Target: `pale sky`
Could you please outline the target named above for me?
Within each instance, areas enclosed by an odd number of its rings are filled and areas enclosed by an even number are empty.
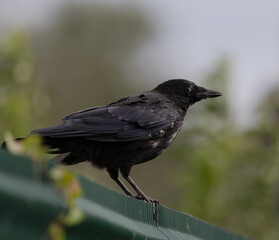
[[[258,1],[252,0],[237,0],[233,1],[215,0],[208,1],[194,0],[174,0],[170,1],[156,0],[140,0],[131,2],[126,0],[112,0],[102,1],[97,1],[119,7],[127,3],[134,6],[140,6],[142,11],[153,24],[157,32],[156,38],[151,41],[143,48],[135,62],[139,69],[152,68],[159,69],[161,81],[173,78],[185,78],[199,83],[203,75],[212,68],[224,53],[230,58],[232,65],[230,95],[236,99],[232,104],[232,111],[236,113],[238,123],[245,126],[253,116],[253,109],[266,92],[279,83],[279,13],[279,0]],[[42,28],[59,6],[71,0],[0,0],[0,37],[7,29],[21,27],[38,27]],[[97,2],[88,0],[76,0],[76,2]],[[149,59],[148,67],[145,59]]]

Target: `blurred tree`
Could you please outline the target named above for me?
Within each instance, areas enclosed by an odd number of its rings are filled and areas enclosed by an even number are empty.
[[[9,35],[0,42],[0,114],[1,118],[0,131],[0,141],[3,141],[3,133],[10,131],[16,136],[23,136],[31,129],[34,127],[34,113],[35,111],[33,103],[34,91],[34,77],[33,79],[34,63],[30,51],[26,36],[21,32],[16,32]]]
[[[135,9],[131,7],[121,8],[102,7],[96,4],[79,4],[69,4],[61,10],[53,20],[47,31],[34,33],[33,41],[36,51],[36,58],[38,61],[37,79],[41,88],[51,96],[51,109],[45,116],[50,122],[55,123],[62,117],[77,110],[84,108],[102,104],[118,99],[128,92],[127,90],[133,85],[133,81],[139,80],[136,73],[130,72],[128,78],[126,74],[128,70],[126,66],[130,59],[140,47],[143,40],[150,36],[151,30],[142,15]]]
[[[261,114],[262,118],[258,126],[248,131],[240,131],[232,125],[226,109],[228,109],[226,95],[223,96],[224,100],[217,109],[212,107],[206,103],[202,115],[206,117],[199,121],[190,130],[186,129],[182,134],[179,141],[169,154],[169,158],[176,158],[177,168],[174,174],[181,189],[186,189],[181,192],[179,209],[205,220],[234,231],[249,235],[259,239],[275,240],[279,238],[279,224],[276,193],[278,189],[279,175],[278,126],[278,92],[270,95],[264,103]],[[217,73],[208,75],[208,85],[213,81],[222,84],[222,80],[228,77],[222,61],[217,67]]]

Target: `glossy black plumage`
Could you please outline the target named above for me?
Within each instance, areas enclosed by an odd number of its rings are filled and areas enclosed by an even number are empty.
[[[57,126],[35,130],[30,133],[42,135],[45,144],[50,147],[50,153],[57,153],[61,154],[57,158],[66,164],[75,164],[79,162],[88,161],[99,168],[106,168],[110,175],[120,186],[126,194],[134,196],[125,186],[118,177],[119,169],[123,176],[137,192],[137,198],[152,201],[136,185],[129,176],[130,170],[133,165],[148,161],[156,157],[164,151],[171,143],[180,129],[189,106],[202,99],[220,96],[220,93],[200,87],[189,81],[181,79],[167,81],[161,84],[151,91],[146,92],[133,96],[123,98],[107,105],[90,108],[70,115],[64,118],[62,123]]]

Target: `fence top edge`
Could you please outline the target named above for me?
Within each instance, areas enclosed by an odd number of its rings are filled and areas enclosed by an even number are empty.
[[[103,206],[112,210],[130,219],[150,225],[166,231],[172,230],[202,238],[207,237],[208,240],[214,239],[233,240],[249,240],[250,238],[236,234],[235,234],[187,214],[174,210],[162,205],[156,205],[137,200],[123,195],[113,190],[103,186],[83,176],[78,175],[84,194],[83,198]],[[0,151],[0,171],[10,174],[29,179],[36,179],[36,174],[34,174],[34,166],[31,160],[23,156],[13,155],[3,151]],[[46,184],[50,184],[48,181]],[[217,239],[216,236],[220,236]]]

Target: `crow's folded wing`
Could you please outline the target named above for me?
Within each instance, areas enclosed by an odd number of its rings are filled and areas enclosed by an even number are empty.
[[[43,136],[58,138],[62,138],[83,137],[89,140],[99,141],[118,142],[138,141],[139,140],[149,139],[152,135],[155,136],[158,131],[163,130],[172,125],[179,115],[177,109],[172,106],[172,103],[167,101],[158,99],[158,97],[148,94],[143,94],[132,97],[129,97],[108,105],[99,107],[91,108],[75,113],[63,119],[65,121],[58,125],[53,127],[34,130],[31,134],[39,134]]]

